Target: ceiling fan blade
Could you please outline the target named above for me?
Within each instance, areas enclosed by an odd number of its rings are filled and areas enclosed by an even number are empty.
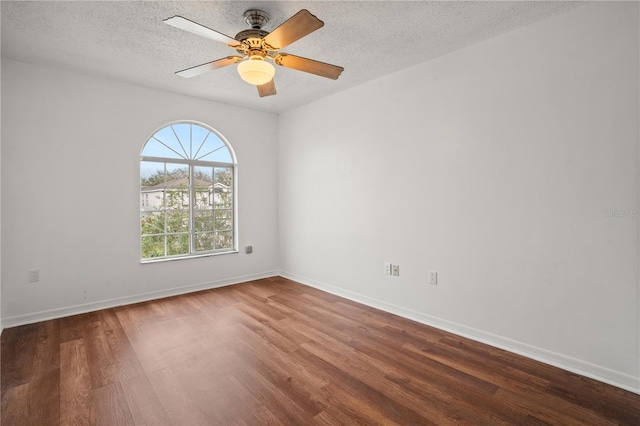
[[[241,43],[235,39],[197,23],[180,16],[175,16],[165,19],[163,22],[174,27],[208,38],[212,40],[220,42],[232,47],[239,46]]]
[[[344,68],[339,66],[329,64],[318,61],[284,53],[280,53],[274,58],[276,64],[286,67],[328,78],[336,80],[341,74]]]
[[[183,77],[188,78],[195,76],[224,67],[230,65],[237,63],[243,59],[241,56],[230,56],[196,66],[183,70],[174,73]]]
[[[322,27],[324,23],[305,9],[302,9],[274,30],[264,38],[265,43],[278,50],[283,48],[305,36]]]
[[[262,85],[257,86],[259,95],[260,97],[271,96],[277,94],[273,78],[271,81]]]

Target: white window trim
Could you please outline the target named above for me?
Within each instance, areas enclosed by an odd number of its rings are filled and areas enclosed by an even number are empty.
[[[233,179],[232,192],[233,190],[233,202],[232,206],[233,220],[233,246],[231,250],[219,251],[198,252],[171,256],[167,256],[151,258],[142,258],[140,252],[140,264],[147,264],[179,260],[234,254],[238,254],[239,238],[238,195],[238,167],[236,154],[228,140],[219,132],[207,124],[193,120],[177,120],[165,124],[157,128],[151,133],[142,146],[140,155],[139,166],[143,161],[170,163],[173,164],[185,164],[190,166],[223,167],[232,167]],[[200,160],[187,160],[175,158],[146,156],[142,155],[144,148],[157,132],[165,128],[177,124],[187,124],[196,125],[204,128],[215,134],[225,145],[232,159],[232,163],[209,162]],[[139,250],[142,246],[142,232],[140,220],[138,220]],[[193,182],[190,178],[190,192],[191,194]],[[138,181],[138,190],[140,190],[140,181]],[[190,221],[192,221],[192,215],[190,212]],[[190,245],[190,252],[193,248]],[[139,177],[141,170],[139,169]],[[190,230],[190,234],[194,231]]]

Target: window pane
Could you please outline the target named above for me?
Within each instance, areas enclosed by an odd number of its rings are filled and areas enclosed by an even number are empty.
[[[195,189],[194,192],[195,199],[194,200],[194,208],[201,210],[206,209],[210,209],[212,200],[211,194],[209,189]]]
[[[212,200],[211,193],[209,189],[195,189],[194,192],[195,197],[194,202],[194,208],[199,210],[206,209],[210,209],[212,205]]]
[[[166,176],[165,187],[168,189],[175,189],[188,190],[189,186],[189,169],[187,165],[166,163]]]
[[[214,206],[217,208],[231,209],[233,205],[233,195],[232,182],[233,176],[231,168],[222,168],[216,167],[214,170]]]
[[[232,231],[222,231],[215,233],[215,249],[232,249]]]
[[[189,254],[189,234],[171,234],[167,236],[167,254],[168,256],[184,254]]]
[[[166,198],[166,210],[183,209],[188,209],[190,204],[189,199],[189,191],[188,187],[183,189],[176,190],[172,189],[168,189],[165,194]]]
[[[231,168],[223,167],[216,167],[214,170],[214,183],[218,183],[219,187],[228,189],[232,188],[232,184],[233,176]]]
[[[206,151],[202,151],[207,143],[207,138],[214,136],[209,130],[197,125],[192,125],[191,129],[192,135],[191,134],[192,141],[193,153],[191,159],[199,158],[200,152],[205,155]]]
[[[141,188],[153,186],[164,182],[164,163],[141,161],[140,166]]]
[[[213,210],[201,210],[195,211],[194,222],[194,230],[197,232],[204,232],[213,231],[214,222],[213,217]]]
[[[205,161],[232,163],[232,159],[229,150],[221,139],[215,133],[210,133],[203,144],[198,151],[194,159]]]
[[[233,204],[233,200],[232,196],[233,196],[231,192],[220,192],[222,191],[214,193],[214,207],[217,209],[228,209],[232,208]]]
[[[180,210],[176,209],[174,210],[166,210],[166,233],[183,232],[189,232],[189,210]]]
[[[201,188],[210,188],[213,182],[213,167],[206,167],[194,166],[194,187]]]
[[[214,249],[214,235],[211,231],[207,233],[199,233],[195,235],[195,241],[196,251],[209,251]]]
[[[142,153],[143,155],[148,156],[171,158],[181,158],[188,159],[188,154],[177,138],[171,126],[162,129],[155,133],[150,140],[146,143]]]
[[[143,195],[143,201],[145,204],[145,211],[156,211],[164,209],[164,190],[154,190],[152,191],[146,191]]]
[[[145,259],[157,257],[161,257],[165,256],[164,247],[164,234],[159,236],[143,236],[141,239],[141,257]]]
[[[211,207],[212,203],[213,171],[213,167],[202,167],[196,166],[194,169],[194,208],[199,209],[207,209]]]
[[[180,143],[180,147],[182,148],[182,152],[188,159],[192,159],[191,142],[191,125],[187,123],[183,123],[179,124],[175,124],[171,126]]]
[[[233,230],[233,223],[232,210],[228,209],[217,209],[215,212],[215,229],[219,231],[226,230]]]
[[[165,212],[150,212],[141,214],[141,235],[161,234],[165,233]]]
[[[187,165],[166,164],[166,180],[164,184],[165,192],[164,196],[165,200],[165,208],[167,212],[167,232],[188,232],[189,228],[189,213],[188,209],[190,205],[189,194],[189,170]]]
[[[150,157],[175,158],[184,158],[184,154],[179,149],[177,152],[155,139],[150,139],[147,143],[144,148],[142,155]]]
[[[199,159],[205,161],[217,162],[226,163],[231,163],[232,159],[230,153],[223,143],[223,146],[215,151],[211,152]]]

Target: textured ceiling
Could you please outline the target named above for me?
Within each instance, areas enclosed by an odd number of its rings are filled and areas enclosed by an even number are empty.
[[[399,70],[431,59],[575,7],[577,2],[445,1],[204,1],[32,1],[1,2],[1,52],[3,57],[76,71],[83,73],[269,112],[279,113]],[[189,79],[176,76],[173,72],[237,53],[229,47],[164,24],[163,19],[179,15],[233,37],[239,31],[247,28],[242,14],[249,8],[260,8],[272,17],[264,29],[270,32],[299,10],[305,8],[325,22],[325,26],[285,48],[285,52],[342,66],[346,69],[337,81],[277,66],[275,79],[278,95],[259,99],[256,89],[240,80],[234,65]]]

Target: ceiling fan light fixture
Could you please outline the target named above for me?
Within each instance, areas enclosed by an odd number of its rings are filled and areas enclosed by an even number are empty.
[[[267,83],[272,80],[272,79],[275,74],[275,70],[274,66],[263,59],[262,57],[254,56],[239,63],[237,69],[240,76],[243,80],[252,85],[259,86]]]

